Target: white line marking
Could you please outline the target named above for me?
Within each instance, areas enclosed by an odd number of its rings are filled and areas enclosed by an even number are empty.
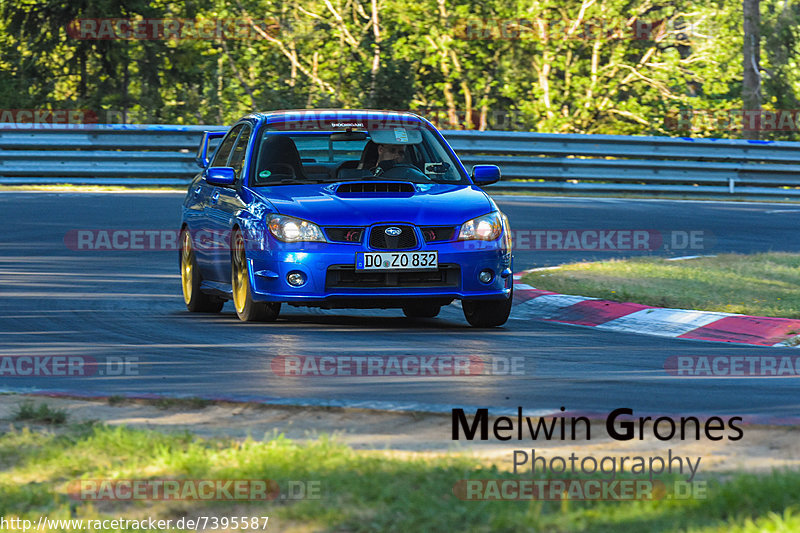
[[[800,348],[800,335],[796,335],[785,339],[771,346],[775,347],[783,347],[796,348]]]
[[[596,326],[597,328],[618,331],[624,331],[670,337],[675,337],[707,325],[727,316],[735,316],[729,313],[699,311],[663,308],[641,310]]]
[[[690,256],[683,256],[679,257],[667,258],[664,260],[668,261],[672,261],[687,260],[708,257],[718,257],[715,255],[692,255]]]
[[[530,315],[534,315],[540,318],[549,319],[560,310],[580,302],[588,300],[595,300],[598,298],[589,298],[581,296],[556,294],[540,296],[517,305],[514,310],[514,314],[522,312]]]

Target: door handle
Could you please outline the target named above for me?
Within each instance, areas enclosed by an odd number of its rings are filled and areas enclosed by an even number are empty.
[[[194,195],[199,195],[201,190],[201,186],[199,184],[194,190]]]
[[[212,196],[211,198],[211,202],[212,204],[216,204],[218,202],[220,194],[219,191],[215,191]]]

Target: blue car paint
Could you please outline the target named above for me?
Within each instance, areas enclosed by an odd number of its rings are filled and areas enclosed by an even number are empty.
[[[195,245],[195,254],[203,281],[202,289],[231,298],[231,235],[234,228],[240,228],[245,239],[253,300],[315,305],[338,298],[357,299],[367,302],[371,299],[503,299],[512,290],[512,254],[507,247],[505,231],[496,241],[455,241],[426,243],[419,232],[419,226],[450,226],[457,228],[470,219],[499,210],[489,195],[473,184],[415,184],[415,193],[406,195],[355,194],[336,195],[336,183],[252,187],[254,150],[266,126],[282,121],[281,111],[273,114],[253,114],[235,124],[247,124],[252,128],[246,151],[242,174],[246,182],[234,188],[210,185],[205,179],[207,169],[196,176],[190,185],[182,208],[182,227],[188,228],[193,236],[201,235],[206,246]],[[330,265],[354,265],[357,252],[372,251],[366,243],[323,243],[313,242],[285,243],[276,239],[266,227],[265,216],[275,213],[302,218],[321,226],[368,226],[394,223],[416,225],[418,245],[414,250],[437,250],[439,265],[458,264],[461,270],[461,280],[457,287],[392,288],[326,288],[326,272]],[[450,146],[432,124],[421,117],[410,116],[432,132],[459,167],[459,173],[468,180],[469,174]],[[299,287],[289,286],[286,275],[293,271],[303,272],[307,282]],[[484,268],[491,268],[497,274],[489,284],[478,281],[478,273]]]
[[[460,225],[470,219],[496,210],[493,203],[487,195],[477,187],[434,183],[417,186],[417,191],[412,196],[400,198],[396,196],[382,198],[377,194],[357,196],[338,197],[328,186],[288,185],[260,188],[255,192],[269,201],[279,213],[312,221],[321,226],[351,225],[356,226],[366,226],[382,220],[389,222],[407,222],[416,225]]]

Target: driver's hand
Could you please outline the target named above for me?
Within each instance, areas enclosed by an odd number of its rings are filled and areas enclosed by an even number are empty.
[[[376,168],[376,173],[383,173],[393,168],[399,164],[393,160],[384,160],[379,162]]]

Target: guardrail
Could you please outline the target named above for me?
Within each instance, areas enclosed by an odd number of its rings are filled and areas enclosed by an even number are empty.
[[[493,131],[444,131],[444,135],[468,167],[474,164],[497,164],[502,169],[503,181],[494,187],[518,190],[688,194],[781,197],[800,197],[800,142],[601,135],[553,134]],[[194,158],[202,132],[219,126],[101,125],[56,129],[20,129],[18,125],[0,124],[0,184],[37,183],[176,185],[186,184],[197,171]]]
[[[21,129],[18,125],[0,124],[0,184],[26,184],[71,183],[75,184],[174,185],[187,184],[199,170],[194,160],[203,131],[222,128],[213,126],[137,125],[75,125],[70,128],[49,128]]]

